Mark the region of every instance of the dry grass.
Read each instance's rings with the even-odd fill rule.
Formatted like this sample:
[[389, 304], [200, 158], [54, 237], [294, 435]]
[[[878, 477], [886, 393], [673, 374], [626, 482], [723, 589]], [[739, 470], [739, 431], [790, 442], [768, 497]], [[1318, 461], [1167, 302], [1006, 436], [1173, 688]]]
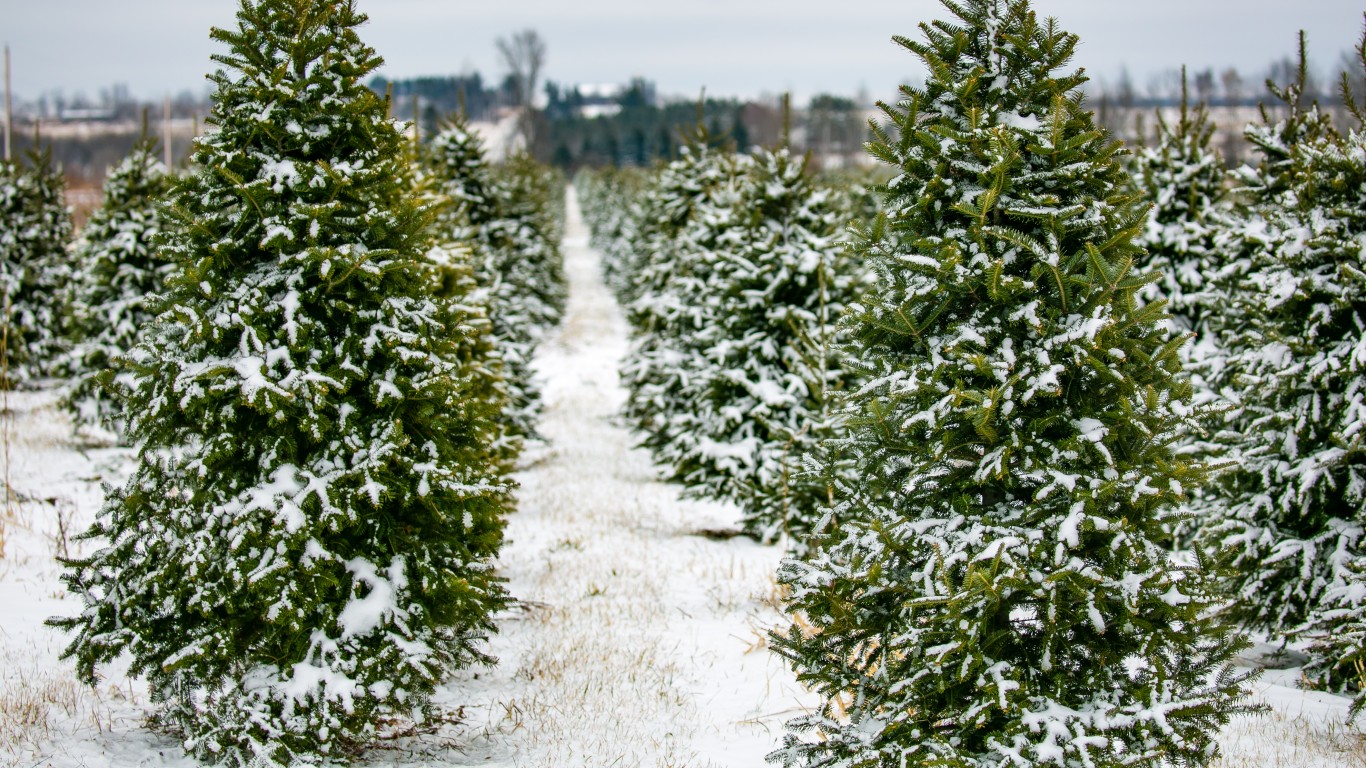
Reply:
[[1226, 727], [1220, 738], [1222, 756], [1210, 768], [1366, 768], [1366, 738], [1359, 730], [1339, 720], [1299, 716], [1274, 711], [1238, 717]]
[[68, 670], [55, 670], [33, 654], [6, 652], [0, 661], [0, 717], [0, 763], [7, 757], [16, 760], [21, 756], [30, 760], [45, 760], [64, 740], [90, 733], [100, 734], [110, 732], [116, 720], [115, 712], [131, 704], [136, 706], [142, 699], [131, 687], [121, 688], [103, 684], [95, 689], [82, 684]]

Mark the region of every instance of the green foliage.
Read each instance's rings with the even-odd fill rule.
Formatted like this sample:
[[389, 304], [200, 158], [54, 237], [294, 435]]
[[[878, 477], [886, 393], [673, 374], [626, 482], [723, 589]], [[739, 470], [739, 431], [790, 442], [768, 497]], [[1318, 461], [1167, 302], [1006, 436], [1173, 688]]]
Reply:
[[76, 381], [64, 402], [80, 425], [112, 424], [120, 419], [122, 408], [117, 388], [100, 381], [101, 374], [136, 343], [144, 328], [150, 325], [155, 316], [152, 306], [173, 266], [157, 252], [155, 243], [165, 226], [159, 207], [175, 181], [158, 159], [155, 139], [142, 139], [124, 161], [109, 172], [104, 185], [104, 202], [86, 225], [73, 251], [78, 270], [71, 289], [70, 336], [73, 346], [68, 367]]
[[832, 429], [827, 394], [842, 381], [835, 355], [835, 323], [856, 285], [835, 238], [848, 212], [847, 201], [812, 184], [803, 160], [782, 149], [736, 158], [734, 184], [720, 185], [702, 200], [692, 226], [679, 235], [678, 242], [714, 243], [714, 247], [695, 254], [678, 253], [675, 258], [691, 265], [697, 279], [677, 282], [660, 299], [663, 306], [688, 312], [691, 325], [660, 324], [655, 332], [680, 331], [668, 341], [674, 356], [652, 360], [655, 370], [672, 373], [673, 391], [658, 396], [672, 407], [664, 415], [670, 428], [644, 438], [669, 478], [684, 484], [687, 495], [737, 501], [745, 511], [745, 531], [765, 541], [782, 537], [798, 549], [828, 500], [828, 479], [807, 473], [801, 459], [813, 453], [817, 439]]
[[602, 268], [605, 282], [615, 295], [622, 296], [628, 289], [633, 276], [625, 270], [631, 256], [631, 246], [635, 239], [635, 230], [642, 221], [638, 211], [639, 201], [652, 177], [639, 169], [629, 168], [624, 169], [608, 168], [596, 171], [580, 170], [574, 180], [583, 215], [591, 231], [591, 244], [603, 254]]
[[83, 679], [93, 683], [97, 666], [127, 652], [133, 673], [147, 676], [162, 724], [182, 733], [188, 750], [201, 759], [241, 766], [296, 766], [336, 760], [368, 744], [393, 718], [423, 720], [433, 688], [458, 666], [489, 661], [480, 648], [506, 595], [489, 564], [499, 545], [511, 490], [496, 465], [499, 414], [484, 392], [496, 374], [465, 353], [483, 343], [478, 322], [459, 323], [460, 309], [434, 298], [427, 211], [418, 205], [402, 137], [380, 98], [360, 84], [382, 61], [355, 33], [365, 19], [350, 1], [243, 0], [236, 28], [212, 31], [221, 44], [211, 131], [195, 145], [194, 172], [176, 189], [164, 251], [176, 264], [158, 320], [127, 357], [129, 435], [142, 443], [139, 466], [124, 488], [112, 490], [87, 538], [108, 541], [87, 558], [71, 561], [65, 581], [86, 606], [80, 615], [51, 621], [76, 633], [68, 651]]
[[1080, 106], [1081, 73], [1063, 73], [1078, 39], [1035, 15], [1027, 0], [946, 0], [953, 18], [920, 25], [925, 40], [894, 39], [925, 62], [931, 74], [923, 88], [903, 87], [903, 101], [884, 108], [897, 134], [881, 133], [871, 152], [900, 172], [888, 186], [886, 230], [876, 222], [857, 246], [877, 275], [873, 288], [846, 316], [850, 359], [867, 383], [846, 395], [850, 432], [834, 446], [860, 471], [859, 481], [837, 484], [835, 506], [810, 559], [786, 561], [779, 574], [798, 620], [774, 645], [827, 701], [819, 712], [795, 721], [785, 746], [770, 759], [791, 766], [1203, 765], [1215, 758], [1217, 731], [1241, 706], [1244, 678], [1229, 665], [1243, 642], [1209, 614], [1218, 599], [1208, 562], [1176, 563], [1158, 545], [1179, 501], [1208, 474], [1171, 446], [1191, 397], [1174, 341], [1165, 334], [1159, 306], [1139, 307], [1134, 296], [1149, 279], [1132, 270], [1145, 213], [1117, 159], [1118, 147]]
[[1158, 112], [1158, 138], [1156, 146], [1137, 149], [1132, 165], [1135, 186], [1153, 207], [1148, 222], [1137, 243], [1148, 251], [1135, 265], [1136, 272], [1157, 274], [1157, 280], [1140, 290], [1140, 299], [1146, 302], [1163, 300], [1181, 332], [1195, 331], [1203, 338], [1205, 315], [1219, 311], [1217, 295], [1210, 284], [1222, 265], [1220, 241], [1230, 225], [1228, 212], [1231, 203], [1223, 160], [1211, 144], [1215, 129], [1205, 104], [1189, 105], [1183, 70], [1181, 110], [1174, 124]]
[[531, 375], [530, 362], [536, 346], [547, 331], [560, 321], [568, 291], [559, 244], [563, 230], [563, 210], [559, 192], [564, 187], [561, 177], [522, 155], [496, 168], [489, 165], [479, 137], [458, 115], [434, 138], [423, 157], [435, 191], [447, 201], [437, 221], [443, 237], [471, 249], [476, 282], [485, 287], [494, 336], [502, 358], [511, 400], [509, 415], [514, 433], [533, 437], [540, 408], [540, 393]]
[[7, 161], [0, 161], [0, 309], [4, 318], [4, 363], [0, 386], [8, 388], [30, 382], [35, 378], [57, 372], [67, 345], [64, 334], [66, 309], [64, 292], [73, 274], [67, 251], [72, 231], [70, 217], [64, 202], [65, 183], [48, 150], [31, 154], [28, 169]]
[[[1248, 136], [1295, 136], [1294, 142], [1264, 145], [1259, 188], [1243, 219], [1245, 265], [1225, 287], [1227, 307], [1217, 326], [1228, 357], [1216, 380], [1231, 402], [1219, 432], [1238, 464], [1219, 478], [1204, 506], [1209, 522], [1201, 533], [1207, 548], [1227, 547], [1233, 571], [1228, 588], [1237, 599], [1231, 615], [1276, 637], [1303, 635], [1315, 640], [1317, 654], [1306, 673], [1332, 688], [1356, 688], [1362, 682], [1354, 661], [1361, 658], [1363, 534], [1366, 529], [1366, 453], [1360, 448], [1366, 416], [1360, 401], [1366, 375], [1361, 333], [1366, 312], [1366, 278], [1362, 266], [1366, 227], [1366, 142], [1359, 124], [1345, 137], [1314, 120], [1318, 107], [1292, 112], [1284, 121], [1248, 129]], [[1287, 125], [1300, 120], [1310, 127]]]
[[[683, 441], [697, 440], [688, 414], [692, 405], [690, 360], [698, 351], [696, 335], [714, 313], [715, 296], [709, 296], [706, 286], [711, 267], [707, 255], [726, 250], [740, 231], [737, 205], [719, 202], [736, 194], [741, 162], [733, 153], [715, 151], [700, 142], [682, 148], [679, 159], [663, 169], [642, 200], [627, 259], [620, 267], [622, 298], [633, 333], [630, 347], [622, 365], [621, 381], [629, 394], [622, 413], [651, 450]], [[707, 216], [713, 213], [722, 218], [708, 221]]]

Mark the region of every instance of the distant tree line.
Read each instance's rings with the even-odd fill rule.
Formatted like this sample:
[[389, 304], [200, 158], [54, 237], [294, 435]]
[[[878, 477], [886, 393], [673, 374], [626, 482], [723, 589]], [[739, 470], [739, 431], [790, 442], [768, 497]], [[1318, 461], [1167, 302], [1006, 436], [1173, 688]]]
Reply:
[[738, 100], [706, 98], [699, 103], [676, 102], [657, 105], [645, 102], [638, 86], [626, 89], [618, 100], [620, 112], [588, 117], [569, 107], [573, 97], [551, 105], [542, 116], [546, 126], [533, 150], [538, 159], [562, 168], [597, 167], [646, 167], [676, 157], [684, 133], [702, 127], [711, 146], [734, 145], [742, 148], [750, 146], [753, 137], [745, 118], [746, 105]]

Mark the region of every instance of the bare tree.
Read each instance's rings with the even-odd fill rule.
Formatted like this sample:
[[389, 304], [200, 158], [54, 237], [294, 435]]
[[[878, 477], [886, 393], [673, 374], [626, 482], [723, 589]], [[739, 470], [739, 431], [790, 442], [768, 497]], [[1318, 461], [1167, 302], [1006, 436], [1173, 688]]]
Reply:
[[1197, 100], [1202, 103], [1209, 104], [1214, 98], [1216, 91], [1216, 80], [1214, 72], [1212, 68], [1207, 68], [1194, 74], [1194, 87], [1196, 92]]
[[545, 43], [534, 29], [525, 29], [506, 38], [498, 38], [497, 45], [502, 61], [509, 70], [514, 90], [514, 98], [520, 111], [519, 126], [529, 152], [533, 149], [534, 129], [534, 100], [539, 78], [545, 61], [546, 51]]
[[1244, 88], [1244, 79], [1238, 69], [1230, 67], [1226, 69], [1221, 73], [1220, 77], [1225, 99], [1229, 104], [1236, 104], [1241, 102], [1245, 95]]

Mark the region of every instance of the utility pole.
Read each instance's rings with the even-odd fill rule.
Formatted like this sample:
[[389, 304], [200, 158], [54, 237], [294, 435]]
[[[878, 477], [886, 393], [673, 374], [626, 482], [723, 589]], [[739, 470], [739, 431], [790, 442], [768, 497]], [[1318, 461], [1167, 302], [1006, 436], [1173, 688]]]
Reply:
[[9, 162], [12, 158], [12, 125], [11, 70], [11, 57], [9, 45], [7, 43], [4, 48], [5, 109], [4, 144], [4, 160]]
[[791, 99], [791, 92], [788, 91], [783, 93], [781, 105], [782, 123], [780, 145], [784, 148], [789, 148], [790, 144], [791, 124], [792, 120]]
[[164, 159], [165, 165], [168, 170], [172, 167], [173, 157], [171, 123], [171, 102], [169, 94], [164, 97], [163, 108]]
[[411, 98], [413, 121], [412, 125], [413, 141], [415, 147], [420, 146], [419, 108], [419, 95], [415, 90]]

